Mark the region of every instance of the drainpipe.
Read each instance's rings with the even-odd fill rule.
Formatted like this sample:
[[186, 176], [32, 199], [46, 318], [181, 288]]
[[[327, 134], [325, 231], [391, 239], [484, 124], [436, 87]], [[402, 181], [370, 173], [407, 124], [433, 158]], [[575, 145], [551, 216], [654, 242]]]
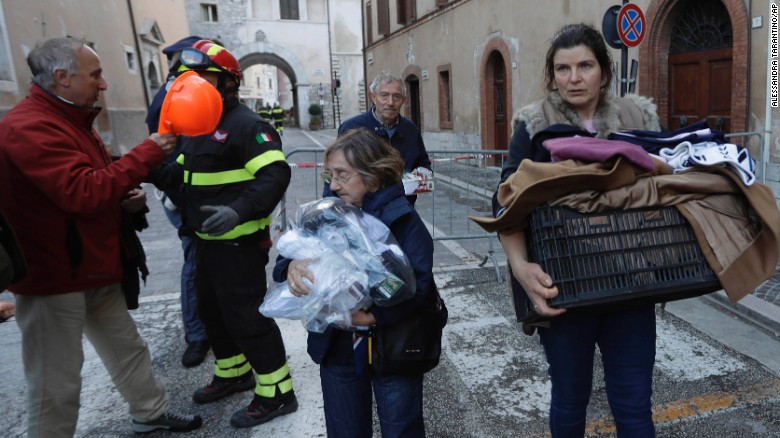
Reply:
[[134, 14], [131, 2], [131, 0], [127, 0], [127, 4], [130, 18], [130, 22], [132, 29], [133, 37], [138, 59], [137, 58], [138, 66], [138, 70], [140, 74], [143, 88], [143, 94], [145, 103], [147, 108], [150, 106], [150, 102], [146, 80], [146, 76], [144, 72], [142, 57], [142, 53], [141, 51], [134, 18]]

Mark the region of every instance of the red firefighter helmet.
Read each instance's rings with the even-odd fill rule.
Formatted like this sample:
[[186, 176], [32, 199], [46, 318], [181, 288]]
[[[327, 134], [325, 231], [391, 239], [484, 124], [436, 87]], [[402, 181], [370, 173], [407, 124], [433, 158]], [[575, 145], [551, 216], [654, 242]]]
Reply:
[[237, 83], [239, 84], [243, 78], [239, 64], [235, 57], [225, 48], [209, 40], [200, 40], [193, 44], [192, 48], [187, 48], [182, 50], [180, 58], [181, 65], [179, 72], [188, 70], [201, 71], [211, 71], [227, 73], [235, 77]]

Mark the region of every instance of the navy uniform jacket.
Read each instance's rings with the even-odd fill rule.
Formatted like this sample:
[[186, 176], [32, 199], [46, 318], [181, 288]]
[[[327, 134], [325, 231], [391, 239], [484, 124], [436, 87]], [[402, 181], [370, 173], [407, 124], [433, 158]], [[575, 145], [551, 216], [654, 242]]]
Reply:
[[[362, 208], [364, 212], [377, 218], [387, 226], [405, 254], [414, 270], [417, 291], [413, 298], [395, 305], [386, 307], [372, 306], [369, 310], [376, 318], [378, 326], [393, 325], [408, 317], [434, 299], [433, 258], [433, 240], [419, 215], [408, 202], [401, 185], [397, 184], [365, 195]], [[323, 333], [309, 332], [307, 341], [309, 354], [315, 363], [350, 363], [353, 359], [351, 332], [330, 327]], [[277, 282], [285, 281], [290, 260], [280, 257], [273, 271], [273, 279]]]

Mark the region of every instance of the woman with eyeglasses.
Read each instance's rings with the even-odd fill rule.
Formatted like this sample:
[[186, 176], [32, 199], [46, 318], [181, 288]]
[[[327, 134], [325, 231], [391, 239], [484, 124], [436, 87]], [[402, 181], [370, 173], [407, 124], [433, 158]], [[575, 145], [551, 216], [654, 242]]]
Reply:
[[[387, 307], [374, 306], [352, 313], [353, 326], [387, 326], [399, 323], [435, 300], [436, 294], [432, 271], [433, 261], [433, 241], [421, 218], [408, 202], [400, 183], [404, 164], [399, 153], [371, 131], [361, 128], [346, 133], [329, 146], [324, 153], [324, 170], [321, 175], [334, 196], [338, 197], [379, 219], [389, 228], [414, 270], [417, 291], [412, 299]], [[364, 438], [373, 436], [372, 395], [376, 403], [383, 438], [405, 437], [412, 438], [425, 436], [423, 416], [423, 374], [412, 376], [378, 376], [369, 368], [367, 352], [357, 353], [360, 349], [353, 349], [353, 343], [362, 343], [364, 333], [339, 329], [331, 325], [324, 333], [308, 332], [308, 352], [314, 362], [319, 364], [327, 431], [329, 438]], [[313, 283], [317, 281], [307, 266], [317, 260], [291, 260], [280, 258], [274, 270], [274, 280], [278, 282], [287, 281], [290, 291], [297, 296], [309, 294], [304, 278]]]

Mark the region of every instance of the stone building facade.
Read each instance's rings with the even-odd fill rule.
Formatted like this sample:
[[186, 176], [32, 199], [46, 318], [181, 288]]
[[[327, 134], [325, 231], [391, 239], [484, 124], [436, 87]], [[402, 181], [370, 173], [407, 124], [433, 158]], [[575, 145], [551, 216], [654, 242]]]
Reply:
[[[336, 127], [339, 122], [360, 112], [365, 106], [363, 71], [361, 9], [359, 0], [186, 0], [189, 25], [192, 33], [218, 39], [238, 58], [243, 69], [259, 64], [273, 65], [285, 74], [289, 81], [290, 90], [279, 90], [288, 93], [294, 123], [306, 128], [309, 121], [308, 107], [315, 102], [323, 106], [324, 127]], [[342, 86], [334, 87], [337, 79]]]
[[[616, 20], [620, 2], [601, 0], [587, 1], [553, 0], [542, 3], [505, 0], [363, 0], [366, 76], [371, 77], [383, 69], [401, 73], [410, 91], [410, 98], [403, 111], [421, 126], [427, 146], [432, 149], [506, 149], [511, 135], [511, 120], [513, 112], [544, 95], [541, 81], [544, 56], [554, 32], [565, 24], [583, 22], [603, 31], [608, 13]], [[622, 49], [614, 48], [612, 52], [617, 79], [626, 64], [626, 89], [654, 98], [663, 124], [671, 129], [706, 118], [709, 124], [735, 136], [732, 141], [747, 146], [758, 163], [759, 180], [764, 179], [780, 197], [780, 110], [767, 107], [768, 92], [767, 69], [768, 30], [771, 23], [770, 0], [640, 0], [633, 2], [643, 12], [644, 36], [640, 46], [626, 49], [626, 63], [621, 62]], [[618, 82], [612, 88], [620, 93], [623, 83]], [[637, 75], [631, 76], [633, 63]]]

